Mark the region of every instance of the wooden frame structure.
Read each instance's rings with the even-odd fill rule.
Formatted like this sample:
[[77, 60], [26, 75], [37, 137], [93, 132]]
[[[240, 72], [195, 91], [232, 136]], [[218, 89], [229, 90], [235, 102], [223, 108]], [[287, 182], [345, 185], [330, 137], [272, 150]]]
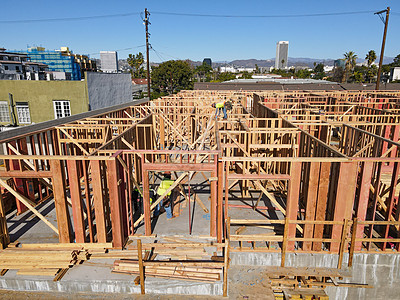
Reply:
[[[13, 178], [13, 187], [1, 179], [0, 184], [16, 197], [19, 212], [30, 209], [59, 235], [59, 242], [96, 243], [112, 242], [115, 248], [122, 248], [128, 237], [135, 234], [137, 226], [143, 221], [146, 235], [151, 235], [151, 212], [166, 194], [150, 204], [149, 185], [156, 171], [168, 170], [176, 172], [175, 188], [196, 173], [207, 173], [210, 184], [210, 235], [220, 242], [229, 237], [233, 251], [290, 251], [317, 252], [340, 254], [346, 251], [373, 251], [398, 252], [400, 248], [398, 198], [400, 150], [399, 135], [399, 116], [400, 92], [362, 91], [295, 91], [291, 92], [277, 91], [183, 91], [177, 95], [162, 98], [138, 105], [132, 105], [36, 132], [1, 140], [6, 155], [1, 156], [5, 166], [0, 172], [0, 178]], [[57, 215], [57, 228], [50, 224], [35, 208], [37, 204], [50, 198], [54, 198]], [[227, 120], [216, 119], [211, 103], [232, 100], [233, 108]], [[232, 234], [234, 224], [244, 226], [257, 224], [268, 229], [265, 234]], [[144, 214], [138, 218], [133, 217], [132, 192], [136, 187], [143, 196]], [[225, 222], [236, 210], [253, 208], [255, 219], [232, 219], [232, 227]], [[0, 236], [3, 246], [9, 243], [0, 208]], [[274, 211], [274, 217], [264, 215], [266, 211]]]

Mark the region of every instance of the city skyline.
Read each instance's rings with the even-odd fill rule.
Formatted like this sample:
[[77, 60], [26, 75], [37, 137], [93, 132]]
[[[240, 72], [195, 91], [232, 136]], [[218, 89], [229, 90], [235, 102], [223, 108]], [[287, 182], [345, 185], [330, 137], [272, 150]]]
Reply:
[[[6, 13], [0, 21], [6, 29], [2, 34], [2, 47], [12, 50], [26, 50], [27, 46], [41, 46], [51, 50], [67, 45], [75, 53], [89, 54], [93, 58], [100, 58], [100, 51], [118, 51], [119, 58], [126, 58], [129, 53], [145, 52], [144, 41], [144, 28], [140, 13], [146, 6], [150, 12], [150, 40], [153, 49], [150, 53], [152, 63], [173, 59], [189, 59], [200, 62], [205, 57], [210, 57], [215, 61], [231, 61], [237, 59], [270, 59], [275, 57], [276, 41], [289, 40], [291, 44], [290, 57], [305, 57], [325, 59], [340, 59], [346, 51], [354, 51], [362, 60], [370, 49], [375, 50], [379, 57], [383, 31], [383, 25], [380, 19], [372, 12], [391, 7], [385, 56], [394, 57], [400, 53], [400, 42], [396, 37], [397, 30], [400, 26], [400, 5], [394, 1], [384, 1], [378, 5], [373, 1], [356, 0], [349, 3], [342, 1], [332, 4], [309, 1], [307, 5], [293, 1], [272, 4], [268, 3], [230, 1], [191, 3], [179, 1], [172, 3], [137, 1], [135, 6], [131, 6], [128, 1], [120, 1], [113, 7], [105, 9], [105, 1], [87, 1], [87, 10], [83, 9], [77, 14], [73, 4], [69, 8], [50, 1], [42, 1], [29, 9], [16, 9], [15, 2], [7, 1], [2, 5]], [[17, 5], [26, 8], [30, 2], [24, 0]], [[101, 18], [82, 18], [91, 16], [104, 16]], [[19, 20], [32, 20], [29, 22], [14, 22]], [[350, 14], [333, 15], [346, 12]], [[113, 13], [120, 15], [112, 17]], [[326, 14], [318, 16], [314, 14]]]

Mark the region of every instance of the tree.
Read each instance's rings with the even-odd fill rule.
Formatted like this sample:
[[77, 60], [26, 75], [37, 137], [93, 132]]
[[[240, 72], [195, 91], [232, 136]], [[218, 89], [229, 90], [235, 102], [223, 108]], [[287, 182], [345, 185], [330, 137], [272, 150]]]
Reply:
[[170, 60], [162, 63], [157, 67], [152, 67], [151, 85], [154, 92], [162, 95], [166, 95], [175, 93], [185, 89], [193, 89], [193, 72], [190, 65], [187, 61], [177, 60]]
[[310, 78], [311, 74], [311, 73], [312, 72], [307, 69], [298, 69], [300, 70], [296, 71], [295, 76], [298, 78], [306, 79], [304, 78]]
[[371, 67], [369, 67], [365, 75], [366, 81], [370, 82], [371, 84], [373, 77], [374, 79], [377, 74], [378, 69], [376, 65], [371, 65]]
[[351, 79], [356, 82], [359, 83], [363, 82], [363, 73], [359, 71], [355, 71], [352, 76]]
[[392, 67], [399, 67], [400, 65], [400, 54], [398, 55], [394, 58], [393, 63], [391, 63]]
[[260, 70], [258, 64], [255, 64], [255, 72], [256, 74], [260, 74]]
[[351, 51], [344, 53], [345, 65], [345, 74], [344, 78], [346, 82], [348, 79], [356, 64], [357, 55], [352, 51]]
[[130, 71], [132, 78], [144, 78], [146, 77], [146, 73], [143, 67], [142, 66], [144, 62], [144, 57], [142, 53], [140, 51], [139, 53], [135, 55], [131, 54], [128, 55], [127, 61], [131, 69]]
[[245, 70], [239, 78], [240, 79], [251, 79], [253, 75], [254, 74], [246, 71]]
[[312, 78], [322, 80], [326, 75], [324, 71], [324, 64], [320, 63], [316, 65], [315, 66], [313, 71], [314, 73], [314, 77]]
[[377, 57], [377, 56], [374, 50], [370, 50], [367, 54], [365, 58], [367, 61], [368, 68], [371, 67], [371, 66], [375, 61]]
[[234, 73], [230, 72], [222, 72], [217, 75], [216, 81], [219, 82], [227, 81], [231, 80], [236, 79], [236, 75]]
[[345, 76], [345, 69], [344, 71], [343, 67], [335, 67], [333, 70], [333, 72], [332, 77], [331, 77], [327, 79], [333, 81], [338, 82], [342, 82], [345, 80], [343, 79]]
[[207, 63], [203, 62], [203, 64], [199, 66], [196, 67], [194, 71], [195, 75], [197, 75], [197, 76], [200, 82], [203, 78], [203, 81], [209, 81], [211, 76], [210, 75], [211, 71], [212, 73], [212, 69]]

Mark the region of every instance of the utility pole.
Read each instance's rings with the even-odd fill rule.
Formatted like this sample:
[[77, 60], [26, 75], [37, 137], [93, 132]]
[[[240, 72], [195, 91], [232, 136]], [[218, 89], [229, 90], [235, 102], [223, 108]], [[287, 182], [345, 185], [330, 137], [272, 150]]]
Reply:
[[150, 85], [150, 72], [149, 55], [149, 38], [148, 25], [151, 24], [148, 19], [148, 18], [150, 15], [146, 7], [145, 9], [145, 20], [144, 18], [146, 33], [146, 52], [147, 70], [147, 84], [148, 94], [149, 100], [151, 100]]
[[[376, 90], [379, 90], [380, 80], [382, 68], [383, 59], [384, 55], [384, 51], [385, 47], [386, 39], [388, 24], [390, 9], [390, 7], [387, 7], [387, 9], [374, 13], [377, 15], [378, 15], [385, 24], [381, 50], [380, 58], [379, 62], [379, 66], [377, 75]], [[386, 15], [385, 22], [380, 14], [384, 13], [385, 12], [386, 12]]]

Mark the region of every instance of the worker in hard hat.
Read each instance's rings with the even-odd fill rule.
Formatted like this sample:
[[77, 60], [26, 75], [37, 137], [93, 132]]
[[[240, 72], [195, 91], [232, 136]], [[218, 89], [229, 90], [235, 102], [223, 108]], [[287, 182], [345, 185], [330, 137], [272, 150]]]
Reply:
[[[160, 209], [164, 202], [164, 207], [167, 215], [167, 219], [172, 219], [173, 217], [172, 210], [173, 206], [173, 202], [171, 198], [172, 191], [169, 191], [167, 195], [157, 206], [155, 213], [156, 217], [159, 213]], [[157, 195], [160, 196], [164, 194], [170, 187], [174, 182], [174, 180], [171, 180], [171, 173], [169, 172], [165, 172], [163, 176], [163, 179], [160, 184], [157, 190]]]

